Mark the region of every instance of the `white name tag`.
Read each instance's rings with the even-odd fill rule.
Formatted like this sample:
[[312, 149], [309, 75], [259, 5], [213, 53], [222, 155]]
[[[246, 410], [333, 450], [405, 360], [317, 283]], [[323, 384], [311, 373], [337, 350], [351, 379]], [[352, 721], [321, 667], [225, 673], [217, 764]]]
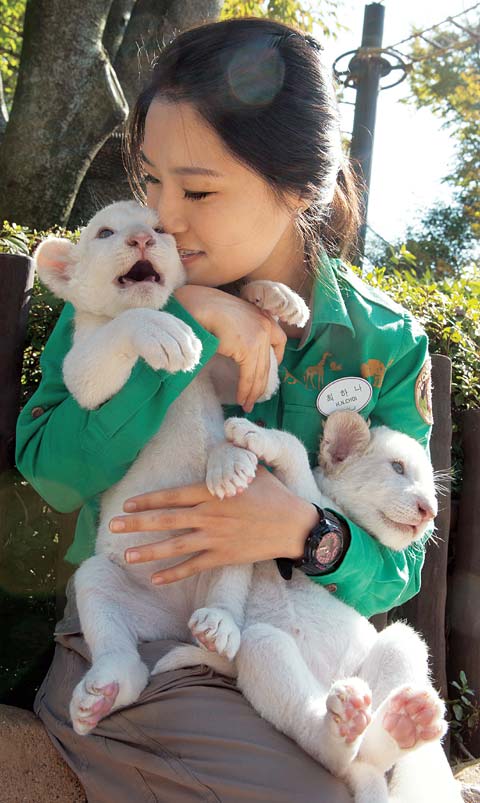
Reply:
[[339, 410], [360, 411], [368, 404], [372, 396], [372, 387], [369, 382], [362, 378], [358, 377], [344, 377], [327, 384], [319, 394], [316, 401], [316, 406], [321, 414], [327, 416], [335, 411]]

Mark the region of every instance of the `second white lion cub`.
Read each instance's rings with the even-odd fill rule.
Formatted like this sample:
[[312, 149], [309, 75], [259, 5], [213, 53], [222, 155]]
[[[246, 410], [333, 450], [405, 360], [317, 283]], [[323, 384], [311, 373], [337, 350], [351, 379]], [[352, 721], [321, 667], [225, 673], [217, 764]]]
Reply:
[[[225, 442], [223, 414], [211, 376], [212, 365], [224, 359], [215, 357], [193, 380], [169, 408], [158, 433], [147, 443], [123, 478], [102, 495], [96, 554], [78, 568], [74, 581], [81, 626], [92, 655], [92, 666], [73, 692], [70, 710], [74, 730], [87, 735], [110, 711], [135, 701], [147, 683], [149, 674], [138, 653], [137, 641], [167, 638], [192, 641], [192, 634], [215, 645], [218, 651], [232, 658], [238, 648], [251, 567], [247, 566], [208, 571], [160, 588], [151, 584], [151, 574], [179, 560], [127, 565], [124, 559], [125, 548], [165, 539], [170, 532], [111, 533], [108, 521], [123, 512], [124, 499], [154, 489], [173, 487], [207, 480], [210, 491], [221, 497], [246, 486], [255, 474], [257, 459], [252, 452]], [[190, 371], [199, 363], [202, 345], [189, 326], [162, 310], [172, 292], [186, 281], [174, 238], [162, 232], [156, 212], [132, 202], [118, 202], [98, 212], [83, 231], [78, 244], [52, 237], [41, 244], [34, 255], [40, 278], [57, 295], [75, 306], [73, 346], [64, 361], [63, 373], [66, 386], [81, 406], [93, 411], [122, 389], [139, 357], [155, 370]], [[305, 303], [286, 286], [270, 282], [254, 282], [244, 287], [241, 296], [288, 322], [304, 326], [309, 314]], [[273, 349], [266, 398], [279, 386]], [[214, 617], [215, 635], [212, 641], [207, 632]], [[216, 388], [226, 385], [226, 380], [216, 377]], [[209, 613], [208, 623], [198, 609]]]

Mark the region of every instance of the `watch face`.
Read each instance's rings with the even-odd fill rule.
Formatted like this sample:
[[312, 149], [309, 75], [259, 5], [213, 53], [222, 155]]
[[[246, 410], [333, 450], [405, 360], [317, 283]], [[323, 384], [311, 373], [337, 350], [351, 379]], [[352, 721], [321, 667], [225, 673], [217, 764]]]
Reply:
[[342, 548], [342, 540], [337, 532], [332, 531], [325, 534], [315, 551], [315, 558], [319, 565], [323, 566], [327, 566], [333, 563], [340, 555]]

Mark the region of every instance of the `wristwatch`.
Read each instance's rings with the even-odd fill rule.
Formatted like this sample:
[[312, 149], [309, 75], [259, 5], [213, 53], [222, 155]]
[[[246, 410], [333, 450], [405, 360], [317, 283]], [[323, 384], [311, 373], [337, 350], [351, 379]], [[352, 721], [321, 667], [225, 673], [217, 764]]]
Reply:
[[287, 580], [291, 579], [293, 568], [297, 568], [310, 576], [317, 576], [327, 574], [335, 570], [340, 564], [345, 556], [348, 545], [341, 522], [335, 514], [328, 510], [323, 509], [314, 504], [318, 513], [319, 519], [306, 538], [303, 555], [297, 560], [286, 558], [277, 558], [277, 565], [281, 576]]

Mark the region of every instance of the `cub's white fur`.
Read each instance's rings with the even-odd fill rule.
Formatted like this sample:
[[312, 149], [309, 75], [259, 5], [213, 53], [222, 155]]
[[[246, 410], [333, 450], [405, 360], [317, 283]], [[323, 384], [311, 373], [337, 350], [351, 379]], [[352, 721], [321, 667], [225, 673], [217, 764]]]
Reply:
[[[282, 579], [272, 561], [255, 564], [240, 647], [234, 663], [192, 646], [179, 646], [157, 663], [154, 673], [202, 662], [237, 678], [238, 686], [257, 711], [337, 775], [344, 777], [353, 788], [356, 803], [384, 803], [389, 799], [384, 773], [394, 765], [395, 799], [399, 803], [426, 803], [425, 784], [430, 789], [432, 802], [453, 803], [462, 801], [439, 741], [446, 730], [443, 705], [429, 680], [427, 648], [422, 639], [407, 624], [395, 623], [379, 634], [365, 618], [297, 570], [289, 583]], [[432, 467], [422, 447], [410, 437], [382, 426], [371, 430], [357, 413], [339, 412], [327, 418], [319, 454], [319, 467], [311, 473], [305, 447], [290, 433], [263, 429], [244, 419], [228, 419], [225, 424], [226, 435], [233, 443], [248, 449], [274, 468], [275, 473], [295, 494], [348, 515], [391, 549], [413, 549], [437, 511]], [[369, 594], [370, 576], [364, 575], [364, 593]], [[408, 773], [401, 773], [404, 757], [408, 756]]]
[[[108, 524], [112, 517], [122, 513], [124, 499], [142, 493], [206, 480], [211, 492], [223, 497], [245, 488], [255, 473], [257, 460], [253, 453], [225, 441], [223, 415], [217, 391], [221, 390], [225, 401], [234, 401], [236, 386], [223, 377], [227, 361], [216, 357], [195, 378], [169, 408], [159, 432], [145, 446], [123, 478], [103, 494], [95, 556], [84, 562], [75, 575], [75, 591], [82, 629], [92, 655], [92, 666], [74, 691], [70, 711], [74, 729], [80, 734], [89, 733], [108, 712], [134, 702], [148, 682], [148, 670], [139, 658], [137, 641], [163, 638], [192, 639], [191, 630], [199, 640], [214, 645], [218, 652], [233, 658], [238, 648], [245, 604], [252, 568], [247, 566], [207, 572], [161, 588], [152, 585], [150, 578], [155, 571], [178, 562], [179, 558], [140, 565], [126, 565], [124, 557], [125, 548], [165, 539], [170, 532], [111, 533]], [[63, 364], [65, 384], [81, 406], [93, 410], [108, 400], [123, 387], [140, 356], [153, 368], [171, 372], [192, 370], [199, 362], [202, 345], [189, 326], [159, 309], [186, 278], [172, 237], [162, 233], [155, 212], [131, 202], [120, 202], [98, 212], [82, 233], [78, 245], [52, 237], [40, 245], [35, 254], [39, 277], [58, 295], [75, 306], [74, 343]], [[286, 286], [269, 282], [254, 282], [244, 288], [241, 296], [289, 322], [304, 326], [309, 314], [305, 303]], [[266, 398], [276, 390], [279, 381], [273, 350]], [[214, 638], [208, 631], [214, 625]]]

